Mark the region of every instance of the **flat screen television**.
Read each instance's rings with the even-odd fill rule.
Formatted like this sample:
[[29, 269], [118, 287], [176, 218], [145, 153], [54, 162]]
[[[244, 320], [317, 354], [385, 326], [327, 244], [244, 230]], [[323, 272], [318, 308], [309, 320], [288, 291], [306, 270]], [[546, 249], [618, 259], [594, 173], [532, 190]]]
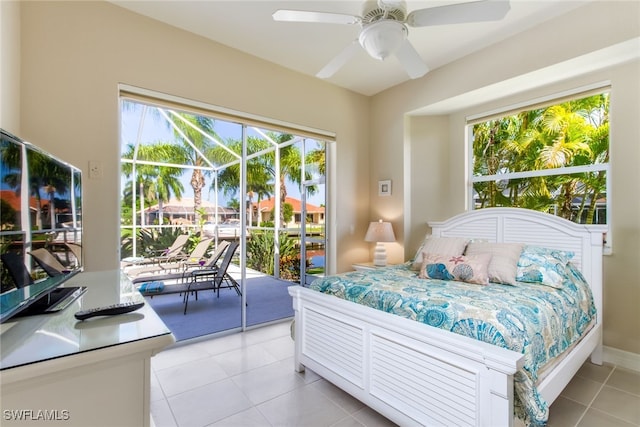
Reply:
[[[61, 284], [83, 269], [82, 240], [82, 170], [0, 128], [0, 255], [12, 254], [11, 259], [19, 259], [27, 269], [23, 279], [15, 279], [8, 269], [8, 260], [2, 263], [0, 271], [0, 323], [20, 314], [52, 311], [61, 307], [62, 301], [75, 296], [78, 289], [70, 288], [62, 289]], [[46, 263], [36, 261], [35, 251], [46, 254], [57, 269], [50, 269]]]

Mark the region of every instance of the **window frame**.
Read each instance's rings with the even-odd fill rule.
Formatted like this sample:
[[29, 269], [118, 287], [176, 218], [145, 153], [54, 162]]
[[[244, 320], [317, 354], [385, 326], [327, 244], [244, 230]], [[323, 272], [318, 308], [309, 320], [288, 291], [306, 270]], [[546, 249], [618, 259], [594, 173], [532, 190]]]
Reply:
[[[545, 97], [510, 105], [494, 110], [466, 117], [465, 130], [466, 157], [465, 161], [466, 165], [466, 185], [465, 198], [467, 211], [476, 209], [474, 195], [474, 184], [482, 182], [562, 175], [571, 175], [579, 173], [604, 171], [606, 175], [606, 220], [605, 224], [608, 229], [605, 242], [603, 242], [604, 254], [612, 254], [612, 205], [611, 154], [607, 163], [593, 163], [588, 165], [561, 167], [550, 169], [543, 169], [478, 176], [474, 176], [474, 157], [473, 148], [474, 138], [473, 129], [476, 124], [510, 116], [526, 111], [554, 106], [568, 101], [580, 99], [599, 94], [608, 93], [610, 98], [612, 92], [610, 82], [605, 82], [560, 93], [553, 94]], [[609, 153], [611, 153], [612, 140], [611, 133], [609, 133]], [[609, 109], [609, 123], [612, 123], [611, 109]]]

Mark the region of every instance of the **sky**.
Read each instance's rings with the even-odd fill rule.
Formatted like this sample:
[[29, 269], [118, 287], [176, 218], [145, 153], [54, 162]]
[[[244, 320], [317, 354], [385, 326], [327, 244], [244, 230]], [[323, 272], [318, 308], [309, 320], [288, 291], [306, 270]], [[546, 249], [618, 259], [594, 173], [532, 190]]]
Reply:
[[[127, 144], [133, 144], [137, 140], [149, 143], [161, 141], [175, 141], [173, 132], [169, 127], [166, 120], [152, 107], [147, 108], [147, 113], [143, 114], [142, 104], [134, 104], [134, 108], [123, 108], [121, 118], [121, 153], [126, 149]], [[214, 129], [223, 140], [229, 138], [240, 140], [242, 128], [240, 124], [215, 119]], [[183, 197], [193, 197], [193, 191], [189, 182], [191, 175], [191, 169], [186, 169], [182, 179], [183, 189]], [[326, 204], [324, 198], [324, 186], [323, 184], [317, 194], [308, 197], [307, 202], [316, 205]], [[215, 203], [214, 191], [209, 189], [213, 178], [208, 178], [202, 195], [203, 199]], [[300, 199], [300, 192], [295, 184], [287, 182], [287, 192], [289, 196]], [[226, 197], [220, 190], [219, 199], [219, 204], [224, 206], [228, 205], [229, 200], [238, 196]], [[253, 129], [248, 127], [248, 135], [261, 136]], [[124, 188], [127, 179], [122, 175], [121, 188]]]

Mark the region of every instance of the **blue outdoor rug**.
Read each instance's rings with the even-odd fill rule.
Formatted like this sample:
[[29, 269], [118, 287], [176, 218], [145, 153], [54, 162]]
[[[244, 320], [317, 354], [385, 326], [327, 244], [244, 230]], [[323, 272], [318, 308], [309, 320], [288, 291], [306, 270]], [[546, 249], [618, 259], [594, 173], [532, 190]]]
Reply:
[[[219, 299], [214, 291], [199, 291], [197, 302], [194, 296], [190, 296], [187, 313], [183, 315], [184, 307], [182, 296], [178, 294], [159, 295], [145, 298], [174, 335], [177, 341], [183, 340], [241, 327], [241, 297], [232, 289], [221, 289]], [[294, 283], [275, 279], [267, 276], [246, 279], [247, 295], [247, 325], [251, 326], [294, 316], [292, 300], [288, 293], [288, 287], [297, 285]]]

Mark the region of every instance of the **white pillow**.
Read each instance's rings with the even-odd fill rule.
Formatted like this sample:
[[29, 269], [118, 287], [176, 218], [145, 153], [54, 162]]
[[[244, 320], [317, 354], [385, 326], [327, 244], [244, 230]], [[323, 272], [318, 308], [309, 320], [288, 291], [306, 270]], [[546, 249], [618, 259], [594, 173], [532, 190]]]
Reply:
[[491, 254], [492, 256], [488, 269], [489, 277], [489, 282], [516, 285], [517, 266], [524, 244], [518, 243], [498, 243], [476, 242], [470, 242], [466, 248], [465, 255]]
[[465, 238], [451, 237], [434, 237], [430, 235], [427, 235], [413, 258], [411, 269], [418, 271], [421, 269], [423, 259], [422, 254], [424, 252], [440, 255], [449, 255], [456, 256], [463, 255], [466, 246], [469, 239]]

